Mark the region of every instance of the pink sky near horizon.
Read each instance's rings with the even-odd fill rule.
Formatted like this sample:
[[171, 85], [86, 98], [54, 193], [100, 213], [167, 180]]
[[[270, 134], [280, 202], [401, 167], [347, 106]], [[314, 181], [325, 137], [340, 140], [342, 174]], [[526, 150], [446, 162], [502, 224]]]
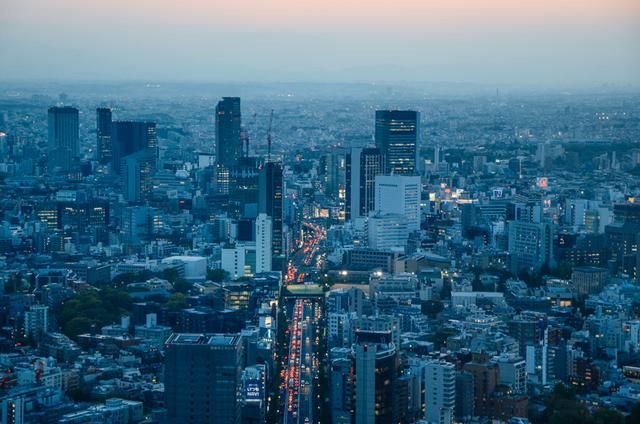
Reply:
[[[90, 50], [96, 46], [134, 60], [137, 54], [141, 71], [151, 66], [149, 52], [175, 54], [183, 60], [204, 66], [213, 66], [222, 61], [256, 67], [263, 66], [265, 56], [286, 62], [288, 50], [296, 50], [307, 60], [335, 69], [376, 63], [374, 43], [389, 52], [389, 63], [412, 52], [426, 57], [407, 59], [407, 66], [421, 66], [448, 61], [454, 63], [487, 58], [486, 69], [510, 56], [525, 68], [532, 55], [547, 60], [584, 61], [584, 67], [612, 68], [594, 70], [594, 77], [617, 73], [616, 66], [625, 72], [611, 79], [629, 80], [640, 66], [640, 0], [441, 0], [374, 0], [118, 0], [102, 1], [80, 0], [1, 0], [3, 4], [0, 16], [0, 42], [1, 51], [19, 61], [9, 64], [9, 73], [20, 75], [36, 65], [51, 62], [67, 66], [61, 58], [77, 56], [91, 58], [98, 54]], [[208, 46], [214, 47], [219, 57], [205, 60], [197, 54]], [[605, 64], [599, 64], [592, 56], [601, 56]]]

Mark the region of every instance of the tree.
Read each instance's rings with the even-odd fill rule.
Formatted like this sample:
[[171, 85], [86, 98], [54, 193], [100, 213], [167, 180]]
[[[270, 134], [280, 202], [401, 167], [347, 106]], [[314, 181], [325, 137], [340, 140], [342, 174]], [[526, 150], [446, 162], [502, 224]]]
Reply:
[[640, 402], [638, 402], [634, 407], [631, 412], [629, 416], [627, 416], [626, 423], [627, 424], [635, 424], [640, 423]]
[[222, 269], [208, 269], [207, 272], [207, 280], [209, 280], [215, 282], [220, 282], [224, 281], [227, 277], [227, 272]]
[[181, 293], [175, 293], [170, 296], [165, 306], [172, 311], [178, 311], [184, 309], [187, 305], [187, 299], [185, 295]]
[[101, 290], [85, 290], [77, 294], [63, 303], [57, 311], [56, 318], [64, 333], [69, 337], [74, 338], [78, 335], [90, 331], [92, 327], [99, 329], [103, 326], [119, 321], [122, 315], [130, 313], [131, 310], [132, 300], [127, 293], [121, 290], [106, 288]]
[[426, 315], [430, 318], [433, 319], [437, 318], [438, 314], [443, 311], [444, 307], [443, 301], [435, 300], [430, 300], [421, 302], [421, 310], [422, 314]]
[[177, 293], [187, 294], [191, 288], [193, 286], [192, 285], [183, 279], [179, 279], [174, 282], [173, 283], [173, 287], [174, 291], [179, 292]]

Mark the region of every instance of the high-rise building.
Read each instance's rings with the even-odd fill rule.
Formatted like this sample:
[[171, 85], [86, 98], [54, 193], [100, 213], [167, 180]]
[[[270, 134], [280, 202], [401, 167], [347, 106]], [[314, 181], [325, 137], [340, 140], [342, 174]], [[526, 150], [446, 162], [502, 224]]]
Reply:
[[346, 163], [346, 155], [341, 152], [337, 153], [331, 153], [322, 157], [322, 175], [324, 179], [325, 187], [325, 193], [329, 196], [335, 199], [340, 199], [344, 194]]
[[394, 391], [399, 372], [399, 359], [397, 350], [392, 340], [391, 332], [357, 331], [355, 336], [356, 340], [355, 347], [355, 379], [356, 383], [355, 396], [355, 424], [379, 424], [397, 422], [395, 418], [400, 412], [398, 408], [394, 408], [396, 401], [396, 395]]
[[375, 132], [375, 139], [376, 145], [385, 157], [385, 173], [390, 174], [413, 175], [417, 172], [417, 159], [420, 130], [420, 114], [415, 111], [384, 110], [380, 111], [376, 111]]
[[409, 230], [406, 218], [402, 215], [393, 214], [381, 215], [376, 214], [369, 217], [367, 229], [368, 243], [368, 247], [374, 249], [387, 251], [388, 250], [402, 250], [406, 247], [409, 236]]
[[149, 196], [153, 189], [152, 178], [155, 171], [156, 161], [152, 152], [148, 149], [144, 149], [127, 156], [121, 162], [121, 172], [123, 187], [124, 198], [130, 202], [140, 202], [144, 200]]
[[614, 222], [605, 227], [605, 232], [608, 245], [611, 250], [611, 257], [618, 271], [622, 272], [628, 275], [633, 279], [640, 281], [640, 204], [632, 203], [623, 203], [614, 206]]
[[236, 424], [240, 422], [241, 414], [241, 404], [240, 400], [243, 356], [243, 347], [242, 338], [235, 334], [195, 334], [175, 333], [166, 341], [165, 372], [165, 404], [170, 422], [201, 424]]
[[511, 258], [511, 268], [512, 272], [517, 273], [524, 269], [529, 271], [533, 270], [537, 270], [545, 264], [551, 267], [554, 265], [553, 248], [553, 229], [551, 224], [520, 221], [510, 221], [508, 224], [508, 247]]
[[157, 158], [158, 154], [158, 146], [156, 128], [156, 124], [151, 122], [121, 121], [114, 121], [112, 127], [112, 165], [114, 170], [117, 174], [121, 174], [122, 161], [125, 157], [142, 150], [149, 149], [152, 157]]
[[455, 391], [456, 376], [455, 367], [452, 363], [434, 360], [426, 362], [424, 387], [426, 412], [425, 414], [426, 422], [434, 424], [452, 424], [454, 417], [456, 396]]
[[224, 97], [216, 106], [215, 126], [216, 136], [216, 146], [217, 162], [229, 169], [236, 164], [238, 160], [242, 155], [241, 128], [241, 106], [239, 97]]
[[97, 137], [96, 152], [96, 158], [100, 163], [105, 164], [111, 162], [113, 153], [112, 140], [112, 112], [110, 108], [96, 108], [96, 133]]
[[256, 272], [258, 273], [267, 272], [272, 270], [272, 220], [266, 213], [262, 213], [257, 216], [255, 228], [256, 228], [256, 234], [255, 238], [256, 242]]
[[375, 211], [379, 214], [394, 214], [403, 215], [406, 219], [409, 231], [417, 231], [420, 229], [421, 215], [420, 209], [421, 187], [420, 176], [413, 176], [393, 175], [391, 176], [375, 176]]
[[346, 219], [349, 220], [360, 217], [367, 216], [369, 212], [375, 209], [375, 180], [377, 176], [384, 174], [384, 158], [380, 150], [376, 148], [353, 148], [346, 158]]
[[73, 163], [73, 159], [79, 155], [79, 111], [74, 107], [67, 106], [63, 107], [51, 107], [48, 111], [48, 143], [49, 165], [51, 169], [58, 167], [64, 171], [68, 171]]
[[25, 334], [29, 336], [38, 337], [48, 332], [49, 326], [49, 310], [48, 306], [40, 305], [32, 305], [24, 315], [24, 324]]
[[283, 171], [281, 163], [277, 162], [266, 162], [260, 172], [259, 181], [259, 198], [258, 207], [259, 213], [263, 213], [270, 217], [272, 222], [272, 255], [274, 262], [283, 255], [283, 194], [284, 190]]

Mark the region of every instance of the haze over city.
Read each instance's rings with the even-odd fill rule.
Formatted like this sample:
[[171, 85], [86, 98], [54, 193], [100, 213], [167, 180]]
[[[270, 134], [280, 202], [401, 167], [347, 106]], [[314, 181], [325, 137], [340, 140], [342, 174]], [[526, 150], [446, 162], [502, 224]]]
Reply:
[[355, 81], [437, 81], [558, 87], [608, 84], [627, 85], [640, 83], [640, 3], [634, 0], [586, 1], [513, 1], [497, 0], [463, 1], [404, 0], [392, 2], [356, 0], [343, 1], [245, 0], [236, 1], [204, 0], [152, 0], [87, 2], [82, 0], [4, 0], [0, 17], [0, 53], [3, 59], [0, 80], [87, 80], [238, 81], [350, 82]]

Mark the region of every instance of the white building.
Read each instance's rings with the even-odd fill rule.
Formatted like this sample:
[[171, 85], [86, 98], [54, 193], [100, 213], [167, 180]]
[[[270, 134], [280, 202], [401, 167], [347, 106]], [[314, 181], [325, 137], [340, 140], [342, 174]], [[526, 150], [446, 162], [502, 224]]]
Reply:
[[409, 237], [409, 230], [407, 221], [404, 215], [379, 215], [377, 214], [368, 218], [368, 247], [381, 250], [400, 250], [404, 251]]
[[267, 214], [261, 213], [256, 219], [256, 233], [255, 237], [256, 243], [256, 273], [259, 273], [272, 271], [272, 220]]
[[421, 216], [420, 209], [421, 187], [421, 181], [419, 176], [390, 175], [392, 176], [375, 176], [375, 211], [379, 214], [395, 214], [405, 216], [408, 228], [410, 232], [417, 231], [420, 229]]
[[205, 257], [195, 256], [172, 256], [162, 260], [162, 264], [180, 264], [183, 269], [181, 276], [186, 280], [190, 282], [203, 281], [206, 279], [207, 267], [207, 261]]
[[425, 371], [425, 381], [424, 385], [425, 401], [425, 418], [428, 423], [433, 424], [450, 424], [453, 422], [455, 405], [455, 378], [456, 374], [454, 365], [445, 361], [434, 361], [426, 362]]
[[527, 369], [526, 362], [524, 359], [513, 354], [508, 354], [504, 353], [493, 359], [498, 364], [499, 372], [499, 384], [510, 387], [513, 393], [518, 394], [525, 394], [527, 386]]
[[24, 324], [25, 334], [31, 336], [38, 336], [47, 332], [49, 327], [48, 319], [49, 309], [47, 306], [41, 305], [34, 305], [30, 307], [29, 311], [25, 312], [24, 319]]
[[243, 243], [245, 244], [236, 243], [235, 245], [225, 246], [221, 252], [221, 268], [229, 274], [234, 279], [242, 277], [249, 277], [254, 275], [255, 266], [256, 246], [252, 243]]

